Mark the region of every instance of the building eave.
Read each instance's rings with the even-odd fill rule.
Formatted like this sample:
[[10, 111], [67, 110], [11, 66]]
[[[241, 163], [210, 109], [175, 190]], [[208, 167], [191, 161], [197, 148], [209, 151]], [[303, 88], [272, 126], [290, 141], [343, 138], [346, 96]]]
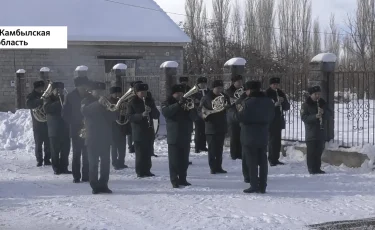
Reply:
[[188, 44], [190, 42], [123, 42], [103, 41], [68, 41], [68, 46], [136, 46], [163, 47], [182, 47]]

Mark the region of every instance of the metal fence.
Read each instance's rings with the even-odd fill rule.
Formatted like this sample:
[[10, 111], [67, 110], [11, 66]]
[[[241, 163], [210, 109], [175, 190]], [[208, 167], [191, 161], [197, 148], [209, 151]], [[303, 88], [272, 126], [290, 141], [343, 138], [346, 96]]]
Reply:
[[334, 99], [335, 97], [335, 142], [336, 142], [343, 146], [351, 146], [369, 144], [375, 144], [374, 128], [375, 128], [374, 118], [375, 112], [375, 72], [361, 71], [337, 71], [334, 76], [335, 86]]
[[[347, 71], [337, 70], [333, 76], [335, 84], [334, 93], [335, 104], [334, 109], [335, 116], [334, 141], [342, 146], [348, 147], [358, 145], [371, 144], [375, 145], [375, 138], [374, 134], [375, 126], [375, 72], [363, 71]], [[244, 81], [252, 80], [261, 80], [264, 89], [268, 88], [268, 82], [271, 77], [281, 77], [281, 82], [280, 87], [286, 94], [291, 105], [290, 110], [285, 113], [286, 127], [282, 133], [282, 139], [290, 141], [299, 141], [303, 142], [305, 139], [305, 130], [304, 125], [300, 117], [300, 109], [307, 96], [308, 80], [308, 73], [293, 72], [283, 73], [261, 75], [243, 74]], [[160, 105], [162, 92], [164, 89], [160, 88], [160, 76], [159, 74], [144, 76], [127, 76], [122, 79], [124, 92], [128, 91], [131, 82], [140, 80], [148, 84], [151, 92], [157, 104]], [[219, 79], [224, 81], [226, 89], [230, 84], [230, 74], [210, 74], [208, 75], [179, 75], [174, 77], [174, 82], [178, 82], [178, 78], [182, 76], [188, 77], [190, 86], [195, 84], [198, 77], [203, 76], [208, 78], [208, 87], [210, 87], [213, 81]], [[39, 78], [28, 78], [27, 75], [20, 80], [23, 99], [32, 89], [32, 83]], [[111, 85], [109, 79], [105, 79], [107, 86]]]

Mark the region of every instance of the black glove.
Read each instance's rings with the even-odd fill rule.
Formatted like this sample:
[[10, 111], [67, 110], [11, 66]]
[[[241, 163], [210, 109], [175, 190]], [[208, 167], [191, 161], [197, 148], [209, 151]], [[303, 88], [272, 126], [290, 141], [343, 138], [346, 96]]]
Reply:
[[187, 101], [187, 99], [183, 97], [179, 100], [178, 104], [179, 103], [181, 105], [185, 104]]

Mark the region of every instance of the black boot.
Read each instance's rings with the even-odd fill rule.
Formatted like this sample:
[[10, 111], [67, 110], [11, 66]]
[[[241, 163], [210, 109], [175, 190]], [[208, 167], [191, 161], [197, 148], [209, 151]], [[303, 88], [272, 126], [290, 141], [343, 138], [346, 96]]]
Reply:
[[279, 161], [278, 160], [276, 164], [279, 165], [285, 165], [285, 163]]
[[65, 168], [60, 170], [61, 174], [72, 174], [72, 171], [69, 171], [68, 168]]
[[100, 192], [109, 194], [113, 193], [112, 190], [111, 190], [107, 187], [103, 187], [105, 188], [100, 189]]
[[222, 169], [220, 169], [215, 172], [222, 174], [224, 174], [228, 172], [226, 171], [221, 168]]
[[46, 160], [44, 160], [44, 165], [47, 166], [52, 165], [51, 161], [48, 159]]
[[40, 161], [39, 163], [38, 161], [36, 166], [39, 167], [43, 166], [43, 162]]
[[245, 193], [256, 193], [258, 190], [251, 187], [242, 191]]
[[135, 153], [135, 149], [134, 146], [130, 146], [128, 149], [129, 153]]
[[189, 165], [192, 165], [192, 163], [193, 162], [189, 161]]
[[73, 179], [73, 183], [80, 183], [80, 179]]
[[191, 186], [191, 183], [190, 183], [185, 180], [183, 181], [179, 181], [179, 185], [182, 186]]
[[172, 187], [175, 188], [179, 188], [179, 184], [176, 182], [172, 182]]

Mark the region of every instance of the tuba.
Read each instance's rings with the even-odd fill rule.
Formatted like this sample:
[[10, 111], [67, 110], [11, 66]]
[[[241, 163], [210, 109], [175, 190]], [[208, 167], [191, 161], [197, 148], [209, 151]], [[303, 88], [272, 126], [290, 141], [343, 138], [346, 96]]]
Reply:
[[206, 108], [203, 106], [202, 109], [202, 115], [203, 119], [206, 119], [209, 115], [223, 111], [224, 111], [227, 104], [227, 103], [223, 94], [221, 94], [221, 95], [212, 100], [212, 110], [210, 110]]
[[189, 97], [191, 96], [197, 93], [198, 93], [199, 89], [199, 88], [196, 84], [195, 86], [188, 91], [188, 92], [183, 95], [183, 97], [187, 99], [185, 106], [184, 104], [184, 109], [186, 110], [190, 110], [194, 108], [195, 106], [195, 104], [193, 98]]
[[237, 89], [234, 93], [234, 98], [231, 98], [231, 105], [235, 104], [240, 98], [244, 92], [245, 92], [243, 87], [241, 87]]
[[135, 95], [133, 88], [130, 88], [118, 101], [115, 106], [119, 111], [120, 113], [119, 117], [116, 121], [116, 123], [120, 125], [124, 125], [128, 123], [129, 122], [128, 119], [122, 120], [122, 117], [125, 116], [126, 110], [126, 102]]
[[[47, 120], [43, 105], [40, 105], [40, 106], [34, 109], [32, 109], [32, 114], [36, 121], [37, 120], [39, 122], [46, 122]], [[42, 99], [44, 100], [49, 97], [52, 93], [52, 82], [50, 81], [47, 88], [44, 92], [40, 99]]]

